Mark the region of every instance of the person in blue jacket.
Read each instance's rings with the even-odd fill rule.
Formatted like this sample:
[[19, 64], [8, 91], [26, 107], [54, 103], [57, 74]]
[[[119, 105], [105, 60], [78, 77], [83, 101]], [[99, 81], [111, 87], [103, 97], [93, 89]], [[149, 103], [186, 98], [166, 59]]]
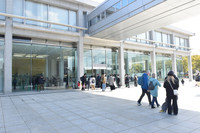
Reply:
[[150, 92], [148, 90], [148, 82], [149, 78], [148, 80], [149, 71], [147, 69], [146, 74], [145, 72], [142, 76], [142, 83], [141, 87], [142, 89], [142, 93], [138, 101], [137, 102], [138, 106], [142, 105], [141, 104], [141, 101], [145, 94], [147, 95], [149, 103], [149, 105], [151, 105], [151, 101]]
[[153, 99], [151, 103], [151, 107], [152, 109], [155, 108], [154, 103], [155, 101], [157, 105], [157, 107], [161, 106], [159, 105], [157, 100], [158, 94], [158, 86], [162, 86], [161, 85], [157, 79], [155, 79], [155, 73], [153, 73], [152, 76], [152, 78], [150, 78], [148, 83], [149, 85], [151, 81], [152, 82], [154, 87], [154, 89], [153, 90], [149, 90], [151, 95], [153, 96]]

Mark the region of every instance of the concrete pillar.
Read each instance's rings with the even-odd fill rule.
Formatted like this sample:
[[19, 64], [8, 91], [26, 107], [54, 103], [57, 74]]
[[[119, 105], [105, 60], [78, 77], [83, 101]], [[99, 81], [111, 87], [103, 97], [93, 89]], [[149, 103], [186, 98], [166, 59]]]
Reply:
[[192, 62], [191, 53], [188, 57], [188, 69], [189, 81], [192, 81], [193, 77], [192, 68]]
[[124, 85], [124, 77], [125, 73], [124, 66], [124, 49], [123, 42], [120, 43], [119, 54], [119, 74], [121, 82], [121, 85]]
[[156, 55], [155, 48], [153, 48], [153, 51], [151, 53], [151, 58], [152, 70], [151, 70], [153, 74], [154, 72], [156, 75], [156, 79], [157, 77], [156, 64]]
[[59, 76], [61, 80], [61, 81], [60, 85], [62, 86], [63, 85], [64, 73], [64, 65], [63, 52], [61, 51], [60, 55], [59, 68]]
[[79, 81], [81, 76], [83, 76], [84, 72], [84, 55], [83, 40], [83, 31], [80, 31], [80, 36], [79, 40], [77, 44], [77, 49], [78, 59], [77, 74], [77, 81]]
[[53, 59], [52, 57], [51, 62], [51, 76], [57, 76], [57, 64], [56, 59]]
[[166, 73], [166, 64], [164, 59], [163, 61], [163, 65], [162, 78], [165, 78], [167, 76]]
[[[4, 56], [4, 89], [3, 91], [5, 94], [13, 92], [12, 91], [12, 18], [8, 17], [6, 17], [5, 32], [5, 39]], [[12, 1], [14, 0], [6, 0], [6, 13], [12, 14], [12, 6], [13, 8], [12, 3], [13, 5]]]
[[176, 53], [174, 52], [172, 56], [172, 70], [173, 70], [175, 75], [177, 76], [177, 68], [176, 57]]

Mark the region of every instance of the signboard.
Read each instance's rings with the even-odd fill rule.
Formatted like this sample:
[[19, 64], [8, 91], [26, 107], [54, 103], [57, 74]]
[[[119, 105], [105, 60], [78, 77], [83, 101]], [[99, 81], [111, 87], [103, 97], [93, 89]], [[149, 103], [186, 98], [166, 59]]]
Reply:
[[106, 64], [93, 64], [93, 69], [106, 69]]

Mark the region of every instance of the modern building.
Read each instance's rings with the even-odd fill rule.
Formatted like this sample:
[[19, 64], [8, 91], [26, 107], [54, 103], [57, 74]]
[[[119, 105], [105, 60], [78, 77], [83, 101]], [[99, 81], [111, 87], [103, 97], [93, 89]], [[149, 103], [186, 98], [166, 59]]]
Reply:
[[[192, 80], [192, 68], [189, 38], [195, 34], [170, 26], [165, 26], [173, 22], [168, 20], [171, 16], [162, 20], [163, 16], [159, 16], [156, 21], [152, 19], [158, 15], [154, 13], [162, 13], [153, 11], [158, 8], [162, 8], [166, 4], [164, 0], [148, 0], [145, 2], [142, 0], [109, 0], [96, 7], [95, 3], [88, 2], [83, 2], [75, 0], [0, 0], [0, 93], [9, 93], [17, 91], [35, 91], [38, 83], [38, 77], [44, 76], [45, 80], [45, 89], [64, 89], [67, 83], [68, 88], [75, 88], [78, 81], [83, 74], [87, 72], [87, 76], [106, 73], [107, 75], [112, 74], [119, 74], [123, 85], [124, 77], [126, 73], [132, 76], [136, 75], [140, 76], [143, 70], [149, 70], [157, 74], [158, 80], [163, 80], [169, 70], [172, 70], [180, 77], [184, 76], [183, 71], [182, 57], [187, 56], [189, 69], [189, 79]], [[152, 10], [152, 15], [149, 20], [145, 19], [145, 14], [149, 14]], [[175, 3], [180, 3], [184, 5], [183, 1]], [[167, 0], [168, 4], [172, 1]], [[167, 10], [166, 8], [161, 11]]]

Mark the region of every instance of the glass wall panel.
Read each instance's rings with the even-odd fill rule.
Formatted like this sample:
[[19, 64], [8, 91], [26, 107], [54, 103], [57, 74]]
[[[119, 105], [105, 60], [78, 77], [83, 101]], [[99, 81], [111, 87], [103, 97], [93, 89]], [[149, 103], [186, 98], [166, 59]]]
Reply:
[[122, 6], [126, 6], [128, 4], [128, 0], [122, 0]]
[[90, 49], [84, 49], [84, 73], [87, 73], [88, 75], [92, 75], [93, 71], [92, 73], [92, 50]]
[[76, 57], [76, 48], [59, 47], [46, 45], [32, 44], [28, 44], [14, 43], [13, 46], [13, 91], [25, 91], [29, 90], [38, 91], [45, 89], [46, 90], [58, 89], [71, 88], [75, 88], [76, 80], [76, 69], [75, 65]]
[[31, 45], [29, 44], [18, 43], [14, 43], [13, 45], [13, 49], [12, 66], [12, 83], [13, 91], [30, 91], [31, 89]]
[[106, 50], [103, 48], [95, 48], [93, 49], [92, 50], [92, 55], [93, 67], [94, 73], [96, 73], [100, 74], [105, 73], [106, 67]]
[[[68, 13], [68, 10], [64, 9], [51, 6], [50, 5], [49, 16], [49, 21], [54, 22], [65, 24], [69, 24], [68, 20], [69, 21], [68, 15], [69, 17]], [[60, 29], [64, 30], [68, 30], [68, 27], [56, 25], [51, 25], [52, 28]], [[74, 24], [75, 22], [76, 21], [72, 22], [70, 22]], [[70, 14], [73, 16], [72, 14], [74, 13]]]
[[4, 67], [3, 63], [4, 65], [4, 41], [2, 40], [0, 40], [0, 92], [4, 91], [3, 90], [4, 84], [3, 85], [4, 81], [4, 70], [3, 65]]
[[111, 74], [119, 74], [117, 67], [118, 69], [118, 51], [115, 49], [106, 49], [106, 65], [107, 63], [106, 67], [107, 66], [106, 70], [106, 74], [110, 75]]
[[[0, 0], [0, 12], [5, 13], [6, 11], [5, 4], [5, 0]], [[5, 17], [4, 16], [0, 16], [0, 19], [3, 19], [4, 21]]]
[[[23, 16], [24, 8], [23, 3], [24, 5], [24, 0], [13, 0], [13, 14], [19, 16]], [[21, 22], [20, 23], [24, 21], [21, 19], [13, 18], [13, 21], [17, 22]]]
[[[28, 17], [37, 19], [42, 20], [46, 20], [46, 22], [48, 17], [47, 16], [48, 13], [47, 12], [47, 5], [39, 3], [32, 2], [30, 1], [26, 1], [26, 5], [25, 16]], [[34, 25], [47, 27], [47, 25], [48, 24], [39, 22], [33, 21], [31, 21], [27, 20], [26, 23], [29, 24]]]
[[[60, 70], [63, 70], [64, 70], [64, 73], [61, 71], [60, 77], [63, 79], [63, 78], [67, 80], [64, 81], [64, 86], [66, 86], [68, 88], [75, 88], [76, 82], [77, 84], [76, 78], [77, 72], [76, 61], [75, 57], [76, 59], [76, 49], [74, 48], [69, 48], [63, 47], [62, 50], [64, 66], [63, 67], [65, 69], [62, 69], [62, 67], [61, 65]], [[62, 59], [61, 61], [60, 59], [60, 63], [62, 66]]]
[[[161, 32], [155, 32], [156, 38], [157, 43], [158, 42], [162, 42], [162, 36]], [[159, 43], [156, 45], [161, 46], [163, 45]]]
[[133, 80], [134, 75], [137, 75], [138, 77], [142, 76], [143, 72], [143, 71], [150, 70], [151, 72], [151, 57], [149, 53], [138, 52], [132, 51], [128, 51], [124, 53], [125, 57], [125, 70], [126, 74], [129, 74], [132, 82]]
[[[77, 24], [77, 19], [76, 12], [74, 11], [69, 11], [69, 25], [71, 25], [76, 26]], [[74, 28], [70, 28], [70, 31], [76, 31], [76, 29]]]
[[183, 60], [181, 56], [176, 56], [176, 60], [177, 70], [177, 77], [179, 78], [183, 78], [184, 76], [183, 64]]
[[157, 76], [158, 80], [164, 80], [164, 79], [167, 75], [167, 74], [171, 69], [172, 71], [172, 60], [170, 55], [165, 55], [157, 54], [156, 57], [156, 66]]

